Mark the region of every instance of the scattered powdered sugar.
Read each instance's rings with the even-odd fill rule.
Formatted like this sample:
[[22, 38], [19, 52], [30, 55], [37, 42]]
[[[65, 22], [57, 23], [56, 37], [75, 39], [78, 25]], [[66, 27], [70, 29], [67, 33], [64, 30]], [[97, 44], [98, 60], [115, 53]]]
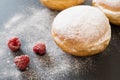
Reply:
[[[18, 80], [22, 79], [20, 78], [21, 73], [15, 68], [15, 65], [13, 64], [13, 61], [10, 58], [4, 58], [4, 59], [0, 60], [0, 63], [1, 65], [0, 66], [1, 69], [0, 69], [0, 80], [8, 80], [10, 77], [13, 77], [13, 79], [15, 79], [16, 80], [17, 79]], [[17, 78], [18, 78], [18, 79]]]
[[37, 73], [40, 77], [43, 80], [57, 80], [55, 79], [62, 80], [60, 79], [65, 78], [70, 75], [75, 76], [80, 75], [84, 75], [89, 73], [89, 71], [94, 70], [94, 59], [90, 57], [83, 58], [71, 56], [64, 53], [57, 53], [56, 51], [56, 54], [52, 56], [52, 53], [48, 54], [45, 55], [45, 56], [34, 58], [34, 60], [32, 61], [34, 66], [30, 66], [33, 68], [34, 68], [35, 71], [39, 71]]
[[7, 61], [8, 65], [10, 62], [8, 59]]
[[[76, 57], [72, 56], [65, 53], [56, 45], [52, 38], [51, 33], [51, 25], [54, 18], [58, 12], [52, 11], [51, 11], [48, 9], [37, 9], [31, 8], [33, 9], [30, 9], [32, 14], [29, 15], [20, 13], [19, 14], [15, 14], [9, 21], [4, 24], [5, 28], [4, 27], [5, 31], [4, 32], [0, 32], [3, 35], [0, 37], [4, 39], [0, 40], [3, 43], [0, 43], [2, 45], [6, 46], [6, 43], [8, 39], [14, 36], [18, 36], [19, 37], [22, 44], [21, 48], [22, 49], [17, 52], [10, 52], [10, 50], [6, 47], [0, 49], [0, 60], [4, 55], [6, 56], [4, 60], [4, 62], [0, 62], [3, 65], [0, 65], [0, 69], [1, 67], [4, 69], [0, 70], [0, 78], [1, 80], [7, 77], [8, 78], [15, 77], [12, 79], [19, 80], [24, 80], [24, 79], [28, 80], [35, 80], [39, 79], [44, 80], [61, 80], [70, 76], [83, 75], [87, 73], [92, 69], [94, 65], [93, 63], [94, 59], [89, 57], [90, 58], [86, 58]], [[18, 71], [13, 62], [14, 57], [17, 55], [22, 55], [20, 54], [25, 54], [29, 55], [31, 60], [29, 65], [26, 71]], [[40, 56], [33, 53], [32, 49], [34, 44], [35, 44], [40, 42], [44, 42], [46, 44], [47, 50], [47, 54], [43, 56]], [[25, 78], [23, 79], [21, 78]], [[5, 55], [6, 54], [8, 55]], [[4, 67], [5, 66], [7, 67]]]
[[[15, 15], [12, 19], [11, 19], [4, 25], [6, 29], [9, 28], [15, 27], [13, 26], [17, 24], [18, 24], [18, 21], [19, 23], [22, 18], [24, 16], [20, 14]], [[16, 21], [17, 21], [17, 22], [16, 23]]]

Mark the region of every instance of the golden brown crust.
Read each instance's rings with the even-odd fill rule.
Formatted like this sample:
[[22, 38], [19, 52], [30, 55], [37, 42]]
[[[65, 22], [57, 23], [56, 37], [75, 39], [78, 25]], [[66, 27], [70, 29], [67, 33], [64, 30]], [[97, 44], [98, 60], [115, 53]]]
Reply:
[[100, 45], [103, 45], [103, 47], [97, 50], [90, 51], [84, 50], [82, 50], [78, 52], [73, 52], [70, 50], [69, 50], [62, 45], [61, 45], [57, 42], [55, 41], [58, 46], [61, 47], [62, 50], [67, 53], [75, 56], [89, 56], [93, 55], [98, 54], [103, 51], [104, 51], [104, 50], [107, 46], [110, 40], [111, 39], [109, 39], [105, 41]]
[[52, 35], [57, 45], [64, 51], [70, 54], [78, 56], [88, 56], [96, 54], [104, 50], [107, 46], [110, 40], [111, 36], [111, 31], [108, 19], [106, 17], [99, 9], [93, 7], [87, 6], [75, 6], [77, 7], [70, 8], [61, 12], [61, 13], [57, 15], [57, 16], [54, 20], [52, 27]]
[[[64, 40], [64, 38], [57, 36], [56, 35], [54, 32], [54, 31], [52, 31], [53, 33], [52, 34], [54, 38], [54, 39], [54, 40], [59, 47], [65, 52], [72, 55], [79, 56], [89, 56], [97, 54], [103, 51], [104, 51], [104, 50], [107, 46], [109, 44], [110, 38], [109, 38], [105, 40], [101, 43], [99, 44], [101, 45], [96, 45], [97, 48], [92, 50], [92, 48], [96, 47], [92, 44], [99, 42], [97, 41], [87, 44], [89, 45], [88, 49], [84, 44], [85, 43], [81, 43], [77, 41], [76, 42], [74, 38], [74, 40], [69, 39], [65, 41]], [[64, 44], [62, 44], [58, 41], [55, 39], [55, 36], [57, 39], [58, 37], [60, 41], [63, 42], [64, 41]], [[74, 51], [71, 49], [73, 48], [77, 49]], [[69, 49], [68, 47], [69, 45]], [[78, 44], [80, 45], [77, 45]]]
[[51, 9], [56, 10], [62, 10], [67, 8], [73, 6], [80, 4], [81, 4], [85, 1], [83, 0], [40, 0], [42, 4], [46, 6]]
[[93, 5], [98, 5], [104, 7], [106, 9], [113, 11], [119, 12], [120, 10], [120, 0], [103, 0], [105, 1], [101, 0], [93, 0], [92, 4], [93, 2]]

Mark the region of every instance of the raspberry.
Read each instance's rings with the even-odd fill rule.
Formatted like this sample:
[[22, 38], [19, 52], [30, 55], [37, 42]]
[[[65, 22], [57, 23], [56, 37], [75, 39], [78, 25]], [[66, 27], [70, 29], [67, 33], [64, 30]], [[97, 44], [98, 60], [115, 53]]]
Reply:
[[23, 55], [15, 57], [14, 62], [16, 65], [20, 70], [25, 70], [28, 65], [30, 61], [30, 59], [28, 55]]
[[46, 53], [46, 47], [44, 43], [39, 43], [35, 45], [34, 44], [33, 51], [38, 54], [43, 55]]
[[8, 46], [12, 51], [16, 51], [20, 48], [21, 44], [19, 40], [19, 38], [15, 37], [13, 38], [11, 38], [8, 42]]

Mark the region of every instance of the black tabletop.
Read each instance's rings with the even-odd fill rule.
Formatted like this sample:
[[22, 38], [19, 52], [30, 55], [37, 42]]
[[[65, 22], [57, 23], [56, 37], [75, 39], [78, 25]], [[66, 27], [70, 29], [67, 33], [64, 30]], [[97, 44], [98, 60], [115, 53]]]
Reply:
[[[51, 36], [51, 25], [54, 18], [59, 12], [51, 10], [41, 5], [38, 0], [0, 0], [0, 80], [120, 80], [120, 27], [111, 24], [112, 34], [112, 38], [110, 44], [106, 49], [105, 51], [100, 54], [88, 57], [77, 57], [69, 55], [63, 52], [54, 42]], [[31, 60], [29, 65], [27, 69], [23, 71], [18, 70], [13, 61], [15, 56], [21, 55], [24, 54], [29, 55]], [[7, 42], [9, 38], [14, 37], [12, 36], [17, 36], [19, 37], [22, 44], [21, 48], [19, 51], [13, 52], [9, 50], [7, 46]], [[43, 56], [36, 55], [32, 50], [33, 45], [38, 42], [42, 42], [46, 43], [47, 48], [47, 52], [48, 53]], [[86, 0], [85, 4], [89, 5], [91, 4], [91, 0]]]

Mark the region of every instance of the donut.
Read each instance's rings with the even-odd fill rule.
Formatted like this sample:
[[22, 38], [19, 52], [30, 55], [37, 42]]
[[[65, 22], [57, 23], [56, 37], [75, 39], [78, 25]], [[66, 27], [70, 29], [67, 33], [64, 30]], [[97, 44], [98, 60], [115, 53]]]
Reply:
[[108, 19], [102, 11], [95, 7], [82, 5], [80, 6], [75, 6], [64, 10], [59, 13], [55, 18], [52, 24], [51, 32], [53, 39], [58, 46], [66, 53], [76, 56], [89, 56], [97, 54], [105, 50], [105, 49], [108, 45], [110, 41], [111, 37], [111, 27]]
[[73, 6], [81, 4], [85, 1], [83, 0], [40, 0], [41, 3], [51, 9], [55, 10], [59, 10], [60, 11]]
[[111, 23], [115, 24], [116, 25], [120, 26], [120, 0], [103, 0], [105, 1], [101, 0], [93, 0], [92, 4], [94, 4], [92, 5], [98, 8], [104, 12], [109, 19]]

